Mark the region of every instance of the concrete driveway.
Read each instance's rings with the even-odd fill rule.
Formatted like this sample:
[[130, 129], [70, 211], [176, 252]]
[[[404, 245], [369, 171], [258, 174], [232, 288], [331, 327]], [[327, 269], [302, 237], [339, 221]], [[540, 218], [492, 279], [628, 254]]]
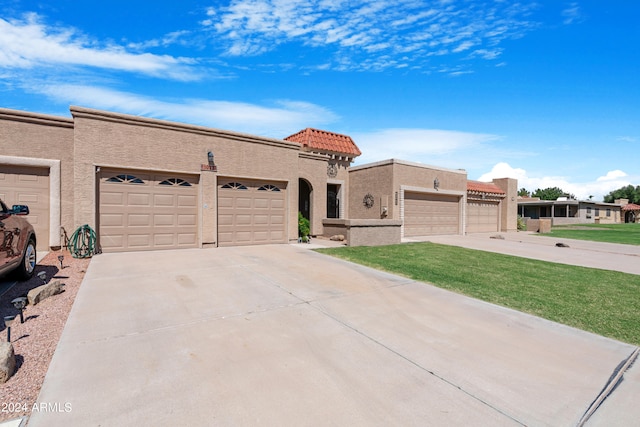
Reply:
[[[345, 425], [465, 425], [577, 425], [612, 378], [616, 381], [624, 372], [620, 367], [637, 351], [635, 347], [472, 299], [417, 282], [334, 259], [292, 244], [264, 246], [99, 255], [92, 260], [47, 374], [38, 402], [45, 410], [33, 412], [28, 427], [74, 426]], [[612, 409], [640, 417], [637, 403], [631, 395]], [[598, 424], [612, 424], [606, 415]]]

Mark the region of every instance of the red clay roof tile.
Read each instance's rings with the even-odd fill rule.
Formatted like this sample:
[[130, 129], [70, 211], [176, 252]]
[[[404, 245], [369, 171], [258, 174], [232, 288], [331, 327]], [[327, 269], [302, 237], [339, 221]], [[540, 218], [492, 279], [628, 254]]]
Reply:
[[467, 191], [473, 191], [482, 193], [499, 194], [506, 194], [504, 191], [494, 184], [490, 183], [475, 181], [471, 181], [467, 180]]
[[312, 151], [319, 151], [343, 154], [355, 157], [361, 155], [361, 151], [349, 136], [311, 128], [307, 128], [297, 133], [289, 136], [283, 139], [289, 141], [296, 142]]
[[621, 210], [626, 211], [631, 211], [640, 210], [640, 205], [635, 204], [631, 203], [633, 204], [628, 204], [622, 207]]

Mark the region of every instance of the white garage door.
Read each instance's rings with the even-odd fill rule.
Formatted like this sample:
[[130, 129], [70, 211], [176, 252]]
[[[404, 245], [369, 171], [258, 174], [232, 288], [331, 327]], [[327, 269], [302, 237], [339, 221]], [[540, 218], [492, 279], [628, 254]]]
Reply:
[[102, 169], [100, 178], [99, 199], [98, 205], [99, 213], [99, 240], [101, 248], [104, 252], [113, 252], [189, 248], [197, 247], [198, 185], [198, 177], [149, 172], [106, 170]]
[[498, 231], [499, 220], [499, 204], [496, 202], [469, 202], [467, 205], [467, 233], [494, 232]]
[[34, 227], [36, 234], [38, 250], [49, 250], [50, 213], [49, 168], [43, 168], [0, 165], [0, 197], [10, 209], [15, 204], [28, 205], [30, 213], [26, 218]]
[[404, 236], [411, 236], [441, 235], [452, 234], [458, 234], [460, 221], [459, 197], [450, 195], [441, 195], [429, 193], [405, 192], [404, 201]]
[[286, 212], [286, 184], [279, 182], [254, 181], [229, 178], [220, 178], [218, 182], [218, 240], [219, 246], [229, 246], [280, 243], [287, 243], [287, 237], [285, 224]]

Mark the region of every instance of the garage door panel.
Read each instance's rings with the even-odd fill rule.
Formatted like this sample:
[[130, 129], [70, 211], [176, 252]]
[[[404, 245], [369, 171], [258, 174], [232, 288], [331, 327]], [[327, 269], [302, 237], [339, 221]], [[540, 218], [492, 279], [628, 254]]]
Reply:
[[191, 208], [196, 207], [197, 203], [197, 198], [195, 195], [193, 196], [178, 195], [177, 200], [177, 205], [178, 207], [182, 207]]
[[149, 194], [137, 193], [129, 193], [127, 196], [127, 204], [130, 206], [151, 206], [151, 198]]
[[100, 196], [100, 200], [101, 204], [105, 205], [120, 206], [124, 206], [125, 204], [124, 199], [126, 194], [104, 191], [106, 192], [101, 192]]
[[127, 243], [129, 248], [150, 248], [151, 238], [149, 234], [129, 234], [125, 237], [127, 237]]
[[197, 224], [197, 216], [195, 215], [182, 214], [178, 214], [177, 221], [179, 226], [196, 226]]
[[244, 197], [240, 197], [235, 199], [235, 208], [244, 209], [252, 209], [252, 199], [250, 198]]
[[0, 178], [0, 198], [10, 207], [16, 204], [24, 204], [29, 206], [30, 213], [26, 218], [33, 226], [36, 233], [38, 250], [49, 250], [50, 217], [49, 168], [8, 165], [1, 165], [2, 171]]
[[490, 232], [494, 232], [498, 231], [499, 223], [499, 202], [483, 202], [468, 202], [467, 227], [467, 232], [471, 233]]
[[154, 201], [154, 206], [159, 207], [174, 207], [175, 205], [174, 195], [168, 194], [170, 195], [162, 194], [155, 194], [154, 196], [153, 203]]
[[285, 222], [285, 216], [286, 184], [254, 180], [242, 180], [234, 178], [219, 178], [218, 195], [218, 240], [220, 246], [278, 243], [286, 243]]
[[457, 234], [459, 231], [459, 208], [460, 198], [456, 196], [446, 195], [440, 195], [429, 193], [416, 193], [406, 192], [404, 203], [404, 236], [415, 236], [445, 234]]
[[[109, 252], [135, 250], [169, 249], [183, 247], [197, 247], [197, 179], [192, 177], [169, 176], [165, 174], [144, 174], [134, 171], [114, 171], [109, 169], [101, 171], [99, 205], [100, 216], [99, 233], [102, 249]], [[117, 215], [126, 215], [124, 227], [117, 219]], [[192, 185], [180, 185], [189, 180]], [[178, 237], [182, 235], [190, 237]]]

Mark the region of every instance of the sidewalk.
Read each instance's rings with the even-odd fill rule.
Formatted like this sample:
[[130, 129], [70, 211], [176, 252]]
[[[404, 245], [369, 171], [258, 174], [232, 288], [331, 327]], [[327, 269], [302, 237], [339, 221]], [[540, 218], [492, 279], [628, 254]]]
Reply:
[[[549, 237], [530, 232], [503, 232], [499, 233], [484, 233], [461, 235], [428, 236], [404, 239], [403, 242], [415, 242], [424, 241], [498, 253], [558, 263], [623, 272], [640, 275], [640, 246], [597, 242]], [[556, 243], [562, 243], [569, 247], [557, 247]]]

